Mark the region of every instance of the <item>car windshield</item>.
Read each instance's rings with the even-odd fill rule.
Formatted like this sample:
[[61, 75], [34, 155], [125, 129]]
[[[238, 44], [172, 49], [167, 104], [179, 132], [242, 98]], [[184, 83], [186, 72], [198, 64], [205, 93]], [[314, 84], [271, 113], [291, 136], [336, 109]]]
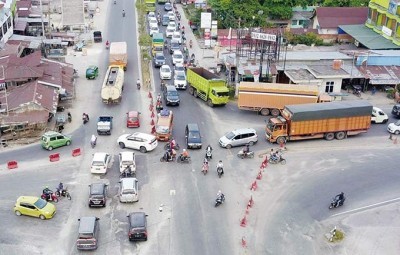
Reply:
[[236, 135], [232, 132], [230, 132], [226, 134], [225, 137], [230, 140], [234, 138], [235, 136]]
[[35, 206], [36, 207], [40, 209], [44, 208], [47, 204], [48, 203], [44, 200], [39, 198], [34, 204]]
[[396, 126], [400, 126], [400, 120], [395, 123]]
[[156, 59], [161, 61], [165, 60], [165, 57], [163, 56], [157, 56]]
[[184, 71], [184, 67], [182, 66], [176, 65], [175, 68], [176, 71]]
[[100, 161], [93, 161], [92, 164], [92, 166], [104, 166], [104, 162]]
[[274, 126], [275, 126], [273, 122], [269, 121], [267, 124], [267, 129], [273, 131], [274, 130]]
[[176, 78], [178, 80], [185, 80], [185, 76], [181, 75], [177, 75]]
[[170, 69], [168, 68], [161, 68], [161, 72], [168, 73], [170, 72]]
[[172, 28], [169, 28], [168, 27], [167, 32], [173, 32], [176, 31]]
[[178, 59], [182, 59], [183, 57], [179, 52], [178, 54], [174, 54], [173, 58]]
[[169, 127], [167, 126], [157, 126], [156, 128], [156, 132], [160, 134], [165, 134], [169, 133]]
[[178, 93], [175, 91], [171, 91], [166, 94], [169, 96], [175, 97], [178, 96]]
[[133, 165], [133, 161], [122, 161], [122, 165], [128, 166], [129, 165]]
[[122, 194], [135, 194], [135, 190], [131, 189], [127, 189], [123, 190]]
[[189, 134], [189, 138], [194, 138], [195, 139], [200, 138], [200, 134], [197, 132], [190, 132]]

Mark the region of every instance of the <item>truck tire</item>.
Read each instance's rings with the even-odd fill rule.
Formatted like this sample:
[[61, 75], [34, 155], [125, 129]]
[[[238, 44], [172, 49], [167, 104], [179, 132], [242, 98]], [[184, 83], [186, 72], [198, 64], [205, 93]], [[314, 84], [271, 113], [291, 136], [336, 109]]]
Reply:
[[271, 115], [274, 117], [276, 117], [280, 115], [280, 110], [278, 109], [272, 109], [271, 111]]
[[189, 94], [192, 95], [194, 94], [194, 90], [192, 86], [189, 86]]
[[279, 144], [285, 144], [286, 142], [286, 138], [284, 137], [278, 137], [276, 141], [278, 145]]
[[337, 140], [341, 140], [345, 138], [346, 137], [346, 133], [342, 131], [341, 132], [337, 132], [335, 135], [335, 136]]
[[211, 100], [212, 99], [208, 99], [207, 102], [208, 106], [213, 107], [214, 105]]
[[266, 108], [264, 108], [260, 110], [260, 114], [263, 116], [268, 116], [270, 114], [270, 110]]
[[333, 133], [326, 133], [325, 135], [325, 139], [329, 141], [333, 140], [335, 138], [335, 134]]
[[196, 99], [198, 97], [198, 93], [196, 89], [195, 88], [193, 94]]

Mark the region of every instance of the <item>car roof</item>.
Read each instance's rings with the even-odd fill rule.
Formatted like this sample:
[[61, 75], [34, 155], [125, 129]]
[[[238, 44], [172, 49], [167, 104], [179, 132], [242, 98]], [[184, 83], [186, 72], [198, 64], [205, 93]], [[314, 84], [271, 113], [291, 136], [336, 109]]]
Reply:
[[144, 224], [144, 220], [146, 216], [147, 215], [143, 212], [132, 212], [131, 214], [130, 212], [128, 216], [129, 220], [130, 226], [135, 225], [137, 225], [137, 223]]
[[179, 50], [174, 50], [173, 54], [179, 54], [183, 55], [181, 51]]
[[93, 183], [91, 184], [90, 185], [90, 190], [92, 195], [96, 195], [103, 194], [104, 188], [107, 185], [104, 183]]
[[139, 132], [136, 132], [132, 134], [132, 136], [139, 137], [147, 139], [152, 139], [156, 137], [153, 135], [148, 134]]
[[252, 132], [256, 133], [256, 130], [252, 128], [242, 128], [240, 129], [236, 129], [232, 131], [232, 132], [236, 134], [240, 134]]
[[162, 65], [161, 68], [166, 68], [167, 66], [170, 70], [171, 69], [170, 66], [165, 64], [166, 65]]
[[81, 217], [80, 219], [79, 230], [78, 230], [80, 234], [88, 233], [92, 233], [92, 232], [94, 228], [95, 223], [97, 219], [96, 217], [92, 216], [88, 216], [84, 217]]
[[39, 198], [40, 197], [30, 196], [22, 196], [18, 197], [17, 201], [18, 203], [23, 202], [32, 204], [36, 202]]
[[133, 152], [127, 151], [124, 151], [120, 152], [120, 153], [122, 161], [129, 160], [131, 160], [135, 158], [135, 156]]
[[158, 52], [157, 54], [156, 52], [156, 58], [157, 56], [161, 56], [165, 57], [163, 53]]
[[47, 132], [42, 135], [45, 136], [51, 136], [60, 135], [64, 135], [58, 132], [52, 131], [47, 131]]
[[101, 152], [96, 152], [97, 153], [94, 153], [93, 158], [94, 159], [92, 160], [99, 159], [103, 160], [106, 155], [107, 154], [109, 153]]
[[166, 85], [166, 90], [168, 91], [172, 91], [170, 90], [175, 91], [176, 91], [176, 89], [174, 85]]
[[199, 128], [197, 123], [190, 123], [188, 124], [187, 125], [189, 130], [194, 131], [199, 131]]

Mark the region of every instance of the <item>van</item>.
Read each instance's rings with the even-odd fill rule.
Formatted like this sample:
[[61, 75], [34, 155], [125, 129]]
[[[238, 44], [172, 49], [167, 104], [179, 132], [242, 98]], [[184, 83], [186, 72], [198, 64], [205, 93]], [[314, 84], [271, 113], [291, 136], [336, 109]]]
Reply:
[[50, 151], [56, 148], [63, 146], [68, 146], [72, 143], [71, 138], [60, 133], [53, 131], [49, 131], [45, 133], [44, 133], [41, 138], [41, 143], [42, 147]]
[[138, 202], [139, 200], [138, 187], [138, 181], [136, 178], [132, 178], [128, 177], [130, 178], [124, 178], [120, 179], [119, 184], [119, 192], [118, 190], [119, 201], [123, 203], [130, 202]]
[[173, 121], [173, 112], [166, 109], [163, 110], [161, 110], [161, 112], [157, 114], [157, 122], [155, 127], [156, 129], [156, 136], [157, 140], [164, 141], [168, 141], [172, 135]]
[[371, 117], [371, 122], [374, 123], [386, 123], [388, 121], [388, 117], [386, 113], [384, 112], [380, 108], [374, 107], [373, 106]]
[[220, 138], [219, 142], [220, 146], [229, 149], [232, 147], [236, 146], [240, 146], [248, 144], [251, 145], [255, 144], [258, 140], [258, 137], [255, 129], [251, 128], [242, 128], [244, 129], [240, 129], [234, 130], [226, 134], [222, 137]]
[[96, 206], [106, 207], [107, 195], [107, 185], [103, 183], [93, 183], [89, 185], [89, 204], [88, 202], [89, 207]]
[[400, 104], [397, 104], [393, 106], [392, 111], [392, 115], [396, 117], [397, 118], [399, 118], [400, 116]]
[[111, 155], [107, 153], [100, 152], [96, 152], [93, 156], [93, 157], [90, 170], [91, 170], [91, 173], [100, 174], [106, 174], [108, 168], [109, 168], [111, 160]]
[[140, 120], [139, 118], [140, 112], [134, 111], [129, 111], [127, 114], [127, 127], [130, 128], [136, 127], [140, 127]]
[[132, 173], [135, 173], [136, 171], [135, 154], [132, 152], [129, 151], [119, 152], [119, 165], [120, 173], [124, 172], [125, 169], [130, 168]]
[[78, 237], [76, 243], [77, 249], [80, 250], [93, 250], [97, 249], [98, 245], [99, 223], [99, 217], [90, 216], [88, 217], [82, 217], [78, 219], [79, 223], [78, 232]]
[[170, 105], [178, 105], [179, 107], [180, 102], [180, 98], [178, 93], [175, 87], [175, 86], [170, 85], [166, 85], [164, 91], [164, 97], [165, 103], [167, 106]]
[[187, 124], [185, 130], [185, 134], [186, 144], [188, 149], [195, 148], [201, 149], [202, 148], [202, 144], [200, 131], [198, 126], [197, 123], [189, 123], [191, 124]]
[[128, 215], [129, 227], [128, 235], [129, 241], [133, 241], [142, 240], [147, 241], [148, 236], [147, 229], [147, 215], [143, 212], [133, 212]]

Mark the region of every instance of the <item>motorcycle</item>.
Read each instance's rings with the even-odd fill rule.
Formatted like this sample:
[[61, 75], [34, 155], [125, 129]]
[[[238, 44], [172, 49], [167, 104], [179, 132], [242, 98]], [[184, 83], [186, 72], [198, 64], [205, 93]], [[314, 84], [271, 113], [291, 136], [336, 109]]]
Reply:
[[156, 105], [156, 111], [159, 113], [162, 109], [163, 111], [163, 106], [161, 100], [157, 100]]
[[165, 154], [160, 158], [160, 162], [174, 162], [176, 159], [176, 155], [172, 155], [172, 156], [168, 158], [166, 154]]
[[47, 201], [47, 202], [52, 201], [56, 203], [58, 203], [59, 199], [58, 201], [58, 198], [55, 193], [53, 193], [53, 192], [49, 194], [49, 198], [46, 194], [42, 194], [41, 197], [43, 199]]
[[68, 122], [71, 123], [72, 121], [72, 116], [70, 112], [69, 111], [67, 115], [68, 117]]
[[330, 204], [329, 209], [335, 208], [339, 207], [343, 205], [345, 201], [345, 199], [344, 195], [342, 200], [339, 199], [339, 196], [337, 196], [333, 198], [331, 203]]
[[205, 175], [208, 173], [209, 165], [205, 163], [203, 163], [202, 169], [202, 173]]
[[242, 151], [244, 150], [240, 150], [237, 154], [238, 157], [242, 159], [247, 158], [253, 158], [254, 156], [254, 151], [244, 152]]
[[137, 81], [137, 89], [140, 90], [141, 86], [140, 81]]
[[56, 196], [59, 197], [65, 197], [69, 200], [71, 200], [72, 199], [69, 192], [68, 192], [67, 188], [66, 188], [62, 189], [61, 193], [60, 194], [60, 190], [57, 189], [57, 191], [55, 193]]
[[191, 160], [190, 156], [189, 156], [185, 158], [181, 155], [179, 155], [178, 159], [177, 157], [177, 162], [180, 163], [190, 163], [191, 161]]
[[129, 165], [128, 167], [123, 170], [123, 172], [121, 172], [120, 177], [120, 178], [124, 178], [133, 177], [135, 176], [135, 171], [134, 173]]
[[125, 17], [125, 12], [122, 12], [122, 17]]
[[83, 124], [86, 124], [89, 120], [89, 116], [87, 114], [83, 114], [82, 118], [83, 122]]
[[286, 160], [281, 156], [277, 157], [270, 157], [268, 161], [268, 162], [272, 164], [276, 164], [281, 163], [283, 165], [287, 164], [286, 163]]
[[208, 148], [206, 150], [206, 159], [208, 160], [212, 159], [212, 150]]
[[[170, 142], [167, 142], [169, 143], [165, 144], [164, 148], [165, 150], [169, 150], [170, 148]], [[176, 142], [175, 145], [173, 149], [178, 150], [180, 149], [180, 147]]]
[[221, 167], [217, 167], [217, 173], [219, 178], [221, 178], [224, 172], [223, 173], [223, 168]]
[[90, 143], [92, 148], [94, 148], [96, 145], [97, 141], [97, 137], [93, 138], [95, 139], [91, 139]]
[[220, 197], [219, 195], [215, 201], [215, 207], [217, 207], [223, 203], [224, 203], [225, 199], [225, 196], [222, 194]]

